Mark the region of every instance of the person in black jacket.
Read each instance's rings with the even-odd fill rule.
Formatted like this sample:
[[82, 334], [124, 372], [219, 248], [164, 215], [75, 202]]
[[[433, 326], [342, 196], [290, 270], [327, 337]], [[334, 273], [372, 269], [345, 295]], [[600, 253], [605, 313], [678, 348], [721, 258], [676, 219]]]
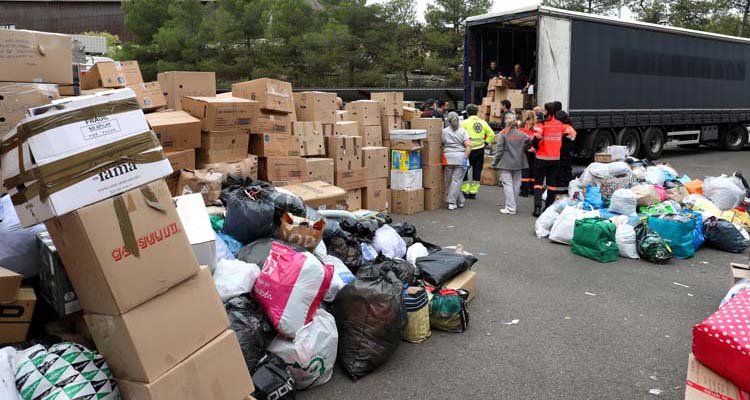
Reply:
[[568, 193], [568, 187], [570, 182], [573, 178], [572, 170], [572, 166], [575, 150], [575, 145], [576, 131], [572, 126], [572, 122], [569, 116], [565, 111], [560, 110], [555, 113], [556, 119], [565, 125], [565, 133], [562, 138], [560, 153], [559, 173], [557, 181], [559, 185], [557, 192], [558, 195], [564, 195]]

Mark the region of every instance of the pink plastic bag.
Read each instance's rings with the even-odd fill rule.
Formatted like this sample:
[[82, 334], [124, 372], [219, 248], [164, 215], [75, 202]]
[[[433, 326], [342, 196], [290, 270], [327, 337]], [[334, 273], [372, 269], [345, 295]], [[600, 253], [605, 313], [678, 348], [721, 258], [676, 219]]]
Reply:
[[666, 197], [666, 192], [665, 188], [659, 185], [654, 185], [654, 189], [655, 189], [659, 197], [661, 202], [665, 201]]
[[294, 338], [297, 331], [311, 321], [331, 283], [334, 268], [330, 265], [323, 265], [315, 256], [308, 252], [298, 252], [289, 247], [279, 243], [273, 242], [271, 251], [255, 284], [253, 291], [254, 296], [261, 305], [274, 326], [280, 333], [289, 338]]

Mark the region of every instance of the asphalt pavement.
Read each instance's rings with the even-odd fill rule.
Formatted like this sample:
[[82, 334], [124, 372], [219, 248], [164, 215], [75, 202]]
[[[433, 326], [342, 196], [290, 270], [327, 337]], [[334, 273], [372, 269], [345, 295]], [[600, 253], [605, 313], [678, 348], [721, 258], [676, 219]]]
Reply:
[[[748, 257], [703, 248], [691, 260], [672, 260], [668, 265], [656, 265], [641, 261], [620, 259], [617, 263], [601, 264], [572, 254], [569, 248], [534, 236], [531, 199], [521, 199], [518, 216], [499, 215], [497, 204], [502, 197], [499, 187], [482, 187], [479, 198], [469, 202], [466, 208], [454, 211], [440, 210], [399, 218], [414, 224], [423, 239], [441, 245], [462, 244], [480, 259], [473, 269], [478, 272], [477, 297], [469, 306], [470, 322], [469, 330], [458, 335], [433, 331], [431, 338], [422, 344], [402, 343], [389, 361], [374, 373], [354, 382], [337, 366], [332, 380], [321, 387], [297, 394], [300, 399], [684, 399], [686, 368], [692, 340], [692, 327], [714, 311], [731, 284], [729, 262], [744, 261]], [[665, 153], [663, 161], [669, 161], [679, 172], [699, 177], [742, 169], [750, 176], [750, 151], [731, 153], [705, 149], [684, 151], [680, 149]], [[659, 395], [648, 394], [651, 389], [661, 390]]]

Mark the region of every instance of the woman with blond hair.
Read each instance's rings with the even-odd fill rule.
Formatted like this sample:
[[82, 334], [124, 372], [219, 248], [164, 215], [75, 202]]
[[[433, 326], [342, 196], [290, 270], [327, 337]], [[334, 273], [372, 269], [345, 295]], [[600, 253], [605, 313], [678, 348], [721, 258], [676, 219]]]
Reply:
[[532, 138], [517, 128], [517, 120], [515, 114], [506, 114], [505, 121], [505, 127], [501, 133], [496, 136], [497, 145], [492, 167], [500, 170], [500, 172], [505, 198], [505, 206], [500, 210], [500, 214], [515, 215], [517, 210], [516, 205], [520, 194], [522, 171], [528, 167], [528, 161], [525, 154], [531, 142]]
[[[521, 197], [527, 197], [532, 193], [534, 184], [534, 178], [533, 174], [535, 157], [535, 150], [533, 146], [530, 146], [526, 152], [526, 156], [528, 164], [528, 168], [525, 168], [522, 172], [522, 184], [520, 194]], [[523, 110], [519, 130], [523, 132], [531, 138], [533, 139], [534, 134], [537, 133], [541, 134], [541, 128], [537, 122], [537, 117], [535, 111], [529, 110]]]

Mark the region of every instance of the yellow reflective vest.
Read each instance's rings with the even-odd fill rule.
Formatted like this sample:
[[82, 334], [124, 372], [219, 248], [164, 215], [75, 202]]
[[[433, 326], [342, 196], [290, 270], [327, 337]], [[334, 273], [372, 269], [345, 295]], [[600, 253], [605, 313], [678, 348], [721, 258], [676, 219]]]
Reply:
[[469, 135], [472, 145], [472, 150], [476, 150], [485, 147], [485, 144], [489, 144], [494, 142], [495, 134], [494, 132], [487, 122], [477, 116], [471, 116], [463, 121], [461, 126]]

